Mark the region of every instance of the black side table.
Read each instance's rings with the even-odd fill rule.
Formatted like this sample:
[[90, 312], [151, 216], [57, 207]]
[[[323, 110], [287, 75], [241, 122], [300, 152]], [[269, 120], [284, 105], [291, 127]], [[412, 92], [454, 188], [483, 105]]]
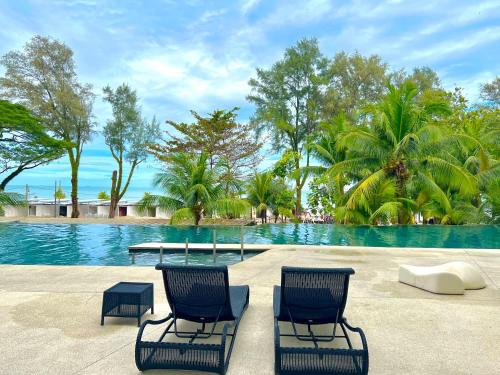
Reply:
[[124, 282], [120, 282], [112, 287], [104, 291], [103, 296], [101, 323], [103, 325], [105, 316], [118, 317], [132, 317], [137, 318], [139, 327], [141, 316], [151, 308], [151, 314], [154, 314], [154, 292], [152, 283]]

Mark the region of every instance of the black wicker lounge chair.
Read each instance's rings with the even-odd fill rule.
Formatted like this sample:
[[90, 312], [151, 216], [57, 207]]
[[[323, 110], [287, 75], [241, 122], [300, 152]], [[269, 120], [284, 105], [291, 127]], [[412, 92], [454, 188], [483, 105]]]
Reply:
[[[157, 321], [147, 320], [140, 327], [137, 338], [135, 352], [136, 364], [139, 370], [158, 369], [176, 369], [205, 371], [225, 374], [228, 366], [235, 338], [240, 320], [249, 303], [249, 286], [229, 286], [227, 267], [197, 266], [177, 266], [158, 264], [155, 269], [162, 271], [167, 298], [172, 312], [166, 318]], [[168, 322], [167, 326], [161, 335], [158, 341], [143, 341], [142, 337], [146, 325], [157, 325]], [[178, 319], [196, 323], [202, 326], [194, 331], [182, 331], [178, 325]], [[216, 343], [200, 343], [199, 340], [221, 337]], [[176, 342], [163, 341], [170, 334], [175, 335]], [[225, 322], [221, 331], [217, 326], [218, 322]], [[226, 341], [230, 340], [226, 355]]]
[[[275, 346], [275, 374], [286, 375], [307, 374], [311, 375], [340, 374], [368, 374], [368, 350], [365, 335], [360, 328], [351, 327], [343, 316], [346, 303], [350, 275], [354, 274], [354, 270], [350, 268], [340, 269], [322, 269], [282, 267], [281, 286], [274, 286]], [[333, 324], [333, 330], [331, 335], [313, 333], [312, 325]], [[346, 330], [359, 334], [362, 348], [355, 350]], [[297, 347], [282, 347], [280, 342], [283, 337], [291, 337], [300, 341]], [[280, 333], [279, 321], [291, 323], [292, 333], [288, 334]], [[343, 348], [334, 347], [332, 342], [342, 338], [346, 339], [347, 347]], [[307, 333], [299, 333], [300, 325], [307, 325]]]

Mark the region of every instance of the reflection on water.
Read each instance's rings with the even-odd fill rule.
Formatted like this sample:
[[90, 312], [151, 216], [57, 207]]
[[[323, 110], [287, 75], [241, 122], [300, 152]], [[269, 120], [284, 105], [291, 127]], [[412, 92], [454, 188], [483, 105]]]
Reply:
[[[187, 238], [190, 243], [212, 243], [212, 227], [141, 225], [64, 224], [59, 225], [43, 224], [1, 223], [0, 228], [0, 263], [23, 264], [77, 264], [100, 265], [131, 265], [132, 259], [128, 252], [128, 246], [145, 242], [171, 242], [184, 243]], [[243, 228], [245, 243], [295, 244], [359, 246], [411, 247], [480, 248], [500, 248], [500, 226], [388, 226], [384, 227], [364, 226], [297, 224], [271, 224]], [[240, 226], [217, 226], [216, 231], [217, 243], [240, 243]], [[148, 253], [137, 255], [134, 261], [137, 265], [155, 264], [158, 260], [158, 254]], [[214, 264], [211, 255], [205, 253], [191, 254], [190, 263], [195, 264]], [[231, 264], [239, 261], [239, 253], [220, 253], [217, 258], [218, 264]], [[185, 262], [183, 253], [165, 254], [165, 261], [179, 264]]]

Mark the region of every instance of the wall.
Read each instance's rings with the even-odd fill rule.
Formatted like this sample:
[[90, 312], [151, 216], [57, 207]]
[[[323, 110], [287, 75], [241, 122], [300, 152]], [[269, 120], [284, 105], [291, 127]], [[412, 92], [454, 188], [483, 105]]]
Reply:
[[109, 215], [109, 206], [98, 206], [97, 209], [97, 217], [108, 217]]
[[5, 206], [7, 207], [3, 207], [3, 208], [5, 212], [5, 217], [15, 217], [26, 216], [27, 212], [27, 207], [17, 207]]
[[36, 205], [36, 216], [39, 217], [53, 217], [55, 216], [54, 205]]
[[156, 217], [159, 218], [165, 218], [170, 219], [171, 217], [171, 213], [170, 211], [166, 211], [158, 207], [156, 209]]

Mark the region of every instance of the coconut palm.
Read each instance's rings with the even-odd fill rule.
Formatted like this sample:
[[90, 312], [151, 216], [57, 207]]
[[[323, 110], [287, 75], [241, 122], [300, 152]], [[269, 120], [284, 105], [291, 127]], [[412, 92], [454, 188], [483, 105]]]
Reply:
[[261, 173], [255, 173], [253, 177], [248, 182], [247, 195], [247, 199], [253, 207], [256, 207], [256, 216], [260, 218], [263, 224], [267, 219], [267, 210], [270, 208], [273, 201], [273, 175], [269, 172], [263, 172]]
[[[346, 160], [346, 150], [339, 148], [337, 143], [339, 134], [343, 133], [350, 128], [350, 125], [342, 113], [331, 120], [332, 121], [321, 123], [318, 127], [317, 140], [309, 146], [313, 155], [322, 165], [308, 167], [307, 171], [312, 174], [318, 176], [322, 176], [333, 165], [339, 162]], [[333, 204], [338, 206], [344, 197], [345, 185], [355, 176], [342, 173], [338, 173], [334, 176], [330, 175], [321, 181], [329, 192], [329, 196], [333, 197]], [[307, 169], [303, 168], [304, 172]]]
[[166, 195], [155, 195], [151, 194], [145, 195], [139, 203], [139, 209], [143, 211], [153, 207], [158, 207], [164, 210], [173, 212], [171, 219], [172, 224], [185, 220], [193, 220], [195, 225], [198, 225], [204, 216], [216, 213], [226, 215], [241, 216], [248, 208], [248, 203], [242, 199], [224, 196], [225, 187], [221, 181], [219, 167], [209, 168], [206, 154], [197, 155], [182, 153], [175, 153], [166, 159], [167, 167], [165, 172], [157, 174], [154, 181], [155, 185], [165, 191]]
[[438, 142], [446, 133], [446, 129], [434, 120], [450, 113], [449, 106], [443, 101], [432, 101], [419, 104], [416, 99], [418, 88], [412, 81], [407, 81], [396, 87], [389, 84], [387, 94], [379, 104], [367, 109], [371, 119], [367, 125], [354, 127], [346, 131], [337, 138], [337, 150], [344, 150], [347, 154], [346, 160], [337, 162], [328, 169], [327, 174], [333, 178], [339, 174], [350, 175], [358, 174], [360, 178], [351, 180], [353, 184], [343, 210], [356, 212], [363, 208], [369, 214], [370, 203], [379, 190], [388, 183], [393, 185], [395, 194], [390, 203], [381, 208], [387, 202], [381, 201], [380, 206], [371, 208], [370, 218], [378, 209], [378, 214], [386, 215], [398, 211], [397, 223], [411, 223], [413, 219], [414, 202], [408, 199], [407, 185], [418, 171], [424, 171], [440, 185], [445, 185], [450, 189], [455, 190], [464, 196], [474, 195], [477, 191], [477, 181], [467, 169], [439, 155]]

